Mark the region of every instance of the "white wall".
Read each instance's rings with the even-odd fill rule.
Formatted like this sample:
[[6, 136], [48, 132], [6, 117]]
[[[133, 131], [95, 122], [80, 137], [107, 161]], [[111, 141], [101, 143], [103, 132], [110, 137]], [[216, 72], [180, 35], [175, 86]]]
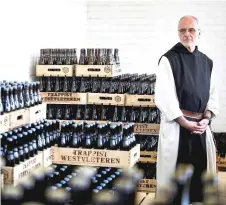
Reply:
[[177, 32], [177, 24], [180, 17], [189, 14], [199, 17], [202, 33], [199, 45], [200, 50], [213, 59], [215, 68], [217, 72], [219, 92], [220, 94], [220, 116], [213, 122], [213, 131], [226, 131], [226, 81], [223, 79], [226, 78], [226, 20], [226, 1], [189, 1], [183, 0], [178, 1], [140, 0], [129, 0], [116, 1], [110, 0], [106, 1], [88, 0], [88, 45], [91, 47], [116, 47], [120, 48], [121, 65], [124, 72], [150, 73], [154, 73], [159, 58], [178, 41]]
[[35, 75], [34, 65], [39, 53], [40, 48], [76, 48], [83, 47], [85, 42], [87, 31], [87, 12], [86, 1], [72, 0], [4, 0], [0, 2], [0, 17], [1, 21], [0, 44], [0, 80], [6, 79], [9, 80], [28, 80]]
[[92, 47], [116, 47], [120, 48], [121, 65], [125, 72], [151, 73], [155, 72], [156, 65], [160, 56], [178, 41], [177, 34], [177, 23], [179, 18], [186, 14], [191, 14], [197, 16], [200, 20], [202, 30], [202, 34], [200, 42], [200, 50], [205, 53], [214, 60], [215, 68], [217, 72], [221, 108], [219, 117], [214, 122], [214, 131], [226, 131], [226, 81], [223, 80], [226, 76], [226, 20], [226, 1], [209, 1], [183, 0], [177, 1], [167, 0], [122, 0], [120, 1], [112, 0], [16, 0], [4, 0], [0, 2], [0, 17], [1, 21], [0, 44], [0, 80], [28, 80], [34, 76], [34, 65], [38, 55], [40, 48], [71, 48]]

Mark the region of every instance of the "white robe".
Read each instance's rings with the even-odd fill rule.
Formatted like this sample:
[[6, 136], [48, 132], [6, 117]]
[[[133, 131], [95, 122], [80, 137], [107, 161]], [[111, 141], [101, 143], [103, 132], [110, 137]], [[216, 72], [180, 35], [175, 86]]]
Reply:
[[[155, 103], [161, 112], [161, 122], [160, 127], [158, 147], [157, 158], [157, 195], [160, 188], [168, 183], [171, 177], [175, 170], [178, 152], [179, 140], [179, 135], [180, 127], [178, 123], [173, 120], [183, 115], [180, 109], [173, 75], [171, 67], [169, 62], [167, 58], [163, 56], [160, 62], [156, 73], [157, 75], [155, 93]], [[206, 135], [207, 164], [207, 171], [212, 172], [216, 172], [216, 151], [214, 142], [212, 134], [209, 127], [207, 128]], [[214, 70], [213, 68], [211, 76], [210, 95], [206, 110], [209, 110], [213, 112], [215, 116], [218, 114], [219, 106], [218, 99], [218, 95], [216, 91], [216, 87], [214, 81]]]

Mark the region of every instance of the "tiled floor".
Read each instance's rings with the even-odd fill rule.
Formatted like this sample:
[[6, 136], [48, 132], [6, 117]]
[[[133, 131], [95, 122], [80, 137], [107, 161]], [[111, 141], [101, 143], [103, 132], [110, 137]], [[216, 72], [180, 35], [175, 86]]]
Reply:
[[[138, 193], [137, 196], [137, 205], [149, 205], [150, 203], [154, 198], [155, 194], [153, 193], [145, 194], [147, 193]], [[226, 172], [220, 172], [217, 174], [219, 174], [220, 190], [221, 190], [224, 203], [226, 204]]]

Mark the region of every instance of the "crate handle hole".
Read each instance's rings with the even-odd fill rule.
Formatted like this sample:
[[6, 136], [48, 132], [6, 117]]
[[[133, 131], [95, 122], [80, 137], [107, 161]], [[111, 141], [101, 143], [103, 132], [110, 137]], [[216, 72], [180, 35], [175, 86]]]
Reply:
[[17, 120], [22, 120], [23, 119], [23, 115], [19, 115], [18, 117], [17, 115]]
[[112, 97], [99, 97], [100, 100], [112, 100]]
[[34, 113], [36, 114], [41, 113], [41, 110], [38, 110]]
[[97, 72], [102, 70], [99, 68], [88, 68], [87, 70], [91, 72]]
[[62, 70], [58, 68], [48, 68], [48, 71], [53, 72], [60, 72]]
[[151, 102], [151, 99], [143, 98], [138, 98], [138, 101], [145, 102]]

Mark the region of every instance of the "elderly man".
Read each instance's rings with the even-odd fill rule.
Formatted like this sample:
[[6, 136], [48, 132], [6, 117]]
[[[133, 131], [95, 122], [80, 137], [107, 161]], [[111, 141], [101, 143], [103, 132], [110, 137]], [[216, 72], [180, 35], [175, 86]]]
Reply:
[[157, 167], [157, 195], [159, 189], [168, 183], [178, 164], [182, 163], [194, 165], [194, 173], [191, 181], [190, 198], [190, 202], [200, 202], [203, 200], [201, 176], [204, 171], [216, 172], [216, 152], [212, 134], [208, 125], [210, 124], [212, 118], [218, 114], [218, 99], [214, 79], [213, 63], [211, 59], [197, 49], [197, 41], [200, 36], [200, 30], [197, 18], [193, 16], [185, 16], [180, 19], [178, 26], [178, 33], [180, 41], [162, 56], [159, 61], [159, 65], [157, 73], [155, 100], [157, 106], [161, 112], [161, 120], [159, 142], [158, 146]]

